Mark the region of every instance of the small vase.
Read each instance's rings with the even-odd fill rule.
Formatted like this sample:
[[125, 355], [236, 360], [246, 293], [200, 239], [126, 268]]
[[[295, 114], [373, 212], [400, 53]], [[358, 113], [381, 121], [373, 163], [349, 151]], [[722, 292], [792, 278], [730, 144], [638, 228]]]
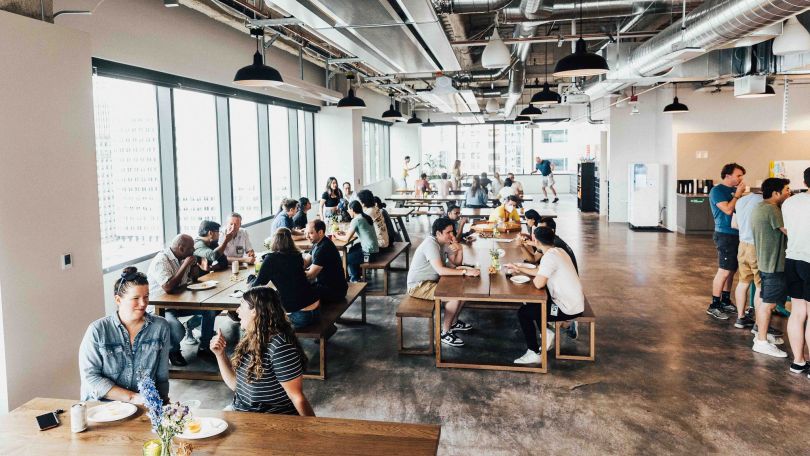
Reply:
[[174, 436], [170, 436], [166, 437], [161, 437], [161, 451], [160, 456], [173, 456], [174, 452], [173, 451], [173, 444], [172, 446]]

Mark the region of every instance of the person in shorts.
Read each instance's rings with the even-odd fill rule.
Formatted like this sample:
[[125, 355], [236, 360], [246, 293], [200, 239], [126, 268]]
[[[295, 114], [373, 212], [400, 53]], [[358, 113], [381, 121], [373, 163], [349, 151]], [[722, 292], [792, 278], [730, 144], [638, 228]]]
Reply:
[[541, 175], [542, 184], [541, 184], [544, 195], [544, 199], [540, 202], [547, 202], [549, 201], [546, 187], [550, 188], [554, 196], [553, 204], [559, 201], [555, 187], [554, 188], [555, 183], [553, 175], [554, 166], [551, 161], [543, 159], [539, 155], [536, 159], [535, 169], [532, 174], [539, 172]]
[[712, 301], [706, 311], [711, 316], [720, 320], [728, 320], [726, 313], [736, 312], [736, 307], [731, 303], [730, 292], [734, 275], [738, 268], [737, 260], [739, 241], [739, 231], [731, 227], [731, 219], [737, 203], [745, 189], [743, 178], [745, 170], [742, 166], [734, 163], [724, 165], [721, 171], [722, 182], [711, 189], [709, 196], [712, 214], [715, 222], [715, 228], [713, 237], [718, 253], [718, 269], [713, 280], [712, 289]]
[[[810, 364], [804, 355], [806, 346], [810, 345], [810, 330], [807, 326], [808, 311], [810, 307], [810, 192], [805, 192], [791, 197], [783, 203], [782, 210], [784, 225], [787, 235], [787, 245], [785, 265], [785, 275], [788, 295], [792, 302], [791, 314], [788, 320], [788, 336], [793, 354], [793, 361], [789, 368], [791, 373], [806, 373], [810, 379]], [[806, 168], [803, 177], [805, 186], [810, 188], [810, 168]]]
[[750, 216], [754, 208], [764, 200], [760, 193], [750, 193], [741, 198], [736, 205], [736, 211], [732, 221], [732, 227], [736, 227], [739, 231], [738, 262], [738, 283], [735, 289], [735, 295], [737, 306], [737, 319], [734, 326], [739, 329], [750, 328], [755, 324], [754, 316], [748, 312], [753, 312], [754, 308], [759, 305], [758, 293], [755, 298], [756, 304], [752, 302], [752, 306], [746, 310], [746, 304], [752, 281], [756, 290], [762, 289], [757, 262], [756, 250], [754, 244], [753, 234], [751, 229]]

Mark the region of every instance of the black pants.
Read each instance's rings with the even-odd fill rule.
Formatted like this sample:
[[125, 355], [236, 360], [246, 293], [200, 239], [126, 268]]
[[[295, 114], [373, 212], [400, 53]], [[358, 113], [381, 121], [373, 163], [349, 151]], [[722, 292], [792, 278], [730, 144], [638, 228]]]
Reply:
[[341, 300], [345, 299], [347, 289], [343, 288], [328, 287], [322, 284], [317, 284], [317, 283], [313, 285], [317, 294], [320, 299], [322, 304], [343, 301]]
[[[525, 304], [517, 311], [519, 323], [523, 332], [527, 348], [535, 352], [540, 351], [537, 333], [537, 328], [544, 332], [545, 328], [540, 328], [542, 319], [541, 306], [537, 304]], [[553, 302], [549, 294], [547, 305], [547, 321], [565, 321], [573, 319], [581, 315], [581, 313], [574, 315], [567, 315], [558, 309], [556, 316], [551, 314]]]

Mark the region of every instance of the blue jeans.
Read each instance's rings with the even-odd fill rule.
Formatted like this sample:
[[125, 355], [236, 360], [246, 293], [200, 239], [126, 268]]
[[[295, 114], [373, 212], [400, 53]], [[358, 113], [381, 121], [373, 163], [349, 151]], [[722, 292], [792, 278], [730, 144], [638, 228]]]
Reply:
[[185, 335], [185, 329], [182, 323], [178, 319], [179, 317], [199, 315], [202, 319], [201, 328], [200, 348], [209, 348], [211, 339], [214, 333], [214, 324], [216, 316], [218, 312], [213, 310], [205, 311], [180, 310], [176, 309], [167, 309], [164, 316], [170, 325], [171, 331], [170, 337], [171, 345], [171, 351], [180, 351], [180, 343]]
[[292, 312], [287, 315], [292, 324], [295, 329], [299, 329], [307, 326], [319, 320], [320, 316], [320, 311], [318, 307], [316, 309], [308, 311], [304, 311], [304, 310]]
[[374, 261], [376, 254], [367, 254], [363, 252], [360, 244], [356, 242], [349, 250], [347, 254], [347, 265], [349, 277], [350, 280], [355, 282], [360, 280], [361, 272], [360, 265], [366, 262], [366, 256], [368, 256], [368, 261]]

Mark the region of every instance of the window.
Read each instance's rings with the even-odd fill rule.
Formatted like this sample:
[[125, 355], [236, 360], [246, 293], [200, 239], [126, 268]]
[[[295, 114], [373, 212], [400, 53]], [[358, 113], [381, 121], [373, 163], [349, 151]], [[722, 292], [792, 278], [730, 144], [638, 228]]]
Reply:
[[503, 176], [510, 172], [515, 173], [525, 173], [531, 161], [532, 150], [531, 147], [531, 130], [527, 129], [523, 125], [507, 124], [495, 125], [495, 146], [496, 170]]
[[491, 175], [494, 168], [494, 153], [493, 149], [494, 129], [495, 125], [489, 124], [484, 124], [480, 125], [459, 125], [457, 128], [457, 156], [461, 163], [462, 173], [469, 175], [474, 175], [486, 172]]
[[542, 130], [542, 143], [568, 143], [567, 130]]
[[306, 196], [308, 192], [307, 172], [308, 166], [306, 130], [306, 125], [305, 116], [309, 113], [299, 110], [297, 112], [298, 151], [299, 169], [299, 191], [301, 196]]
[[268, 106], [269, 112], [270, 150], [270, 164], [272, 195], [272, 214], [277, 212], [282, 200], [292, 196], [290, 178], [290, 139], [288, 109], [283, 107], [275, 106]]
[[232, 191], [233, 199], [233, 211], [241, 214], [244, 222], [250, 222], [261, 218], [261, 199], [260, 182], [258, 120], [256, 103], [235, 99], [229, 99], [230, 125]]
[[427, 174], [434, 176], [447, 171], [449, 174], [456, 156], [456, 125], [443, 125], [427, 128], [421, 128], [421, 135], [422, 167]]
[[98, 184], [102, 250], [102, 264], [104, 268], [158, 251], [163, 247], [163, 218], [156, 87], [152, 85], [104, 77], [94, 77], [93, 82]]
[[219, 176], [219, 166], [217, 136], [217, 124], [215, 96], [191, 91], [177, 89], [173, 91], [174, 104], [178, 214], [181, 233], [196, 234], [202, 220], [221, 221]]
[[390, 126], [382, 123], [366, 121], [362, 122], [363, 130], [364, 184], [370, 184], [376, 182], [384, 178], [388, 175], [387, 171], [389, 168], [388, 160], [390, 156]]

